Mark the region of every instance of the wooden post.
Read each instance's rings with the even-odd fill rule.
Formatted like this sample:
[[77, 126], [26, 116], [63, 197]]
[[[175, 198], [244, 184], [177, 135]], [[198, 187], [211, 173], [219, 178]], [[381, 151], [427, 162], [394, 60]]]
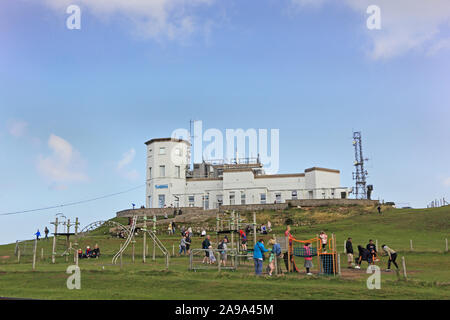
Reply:
[[20, 263], [21, 254], [20, 247], [19, 247], [17, 251], [17, 255], [18, 263]]
[[220, 253], [219, 251], [217, 252], [218, 258], [217, 257], [218, 265], [218, 272], [221, 272], [221, 262], [220, 257]]
[[216, 216], [216, 242], [219, 242], [219, 233], [220, 229], [219, 226], [220, 222], [219, 213], [217, 213]]
[[44, 259], [44, 250], [45, 249], [41, 248], [41, 261], [45, 260]]
[[291, 266], [290, 255], [289, 238], [287, 235], [285, 238], [287, 251], [288, 261], [288, 272], [291, 272]]
[[35, 239], [34, 246], [33, 254], [32, 269], [34, 272], [36, 265], [36, 259], [37, 243], [37, 239]]
[[235, 225], [234, 227], [235, 221], [234, 222], [235, 215], [234, 210], [231, 214], [230, 230], [231, 232], [231, 248], [234, 249], [234, 231]]
[[340, 254], [337, 254], [337, 267], [338, 275], [341, 275], [341, 271], [340, 258]]
[[135, 242], [136, 242], [133, 238], [132, 243], [132, 262], [135, 263]]
[[156, 257], [156, 215], [153, 215], [153, 234], [154, 232], [153, 241], [153, 253], [152, 260], [155, 261]]
[[403, 272], [405, 280], [407, 280], [407, 273], [406, 268], [405, 257], [403, 256], [402, 258]]
[[413, 251], [413, 242], [414, 241], [410, 240], [410, 250]]
[[144, 215], [144, 227], [143, 244], [143, 263], [147, 262], [146, 261], [146, 237], [147, 231], [146, 226], [147, 228], [147, 217], [148, 216]]
[[57, 230], [58, 226], [58, 218], [56, 218], [55, 221], [55, 232], [53, 237], [52, 254], [52, 261], [53, 265], [55, 263], [56, 245]]
[[446, 237], [445, 242], [445, 252], [448, 252], [448, 240]]
[[[279, 274], [278, 269], [278, 258], [276, 254], [277, 253], [274, 253], [274, 257], [275, 273], [277, 275]], [[273, 234], [273, 238], [275, 241], [276, 244], [276, 236], [277, 235]]]
[[75, 247], [75, 261], [77, 267], [79, 264], [79, 258], [77, 249]]
[[175, 245], [173, 244], [172, 252], [172, 256], [175, 256]]
[[343, 248], [343, 253], [346, 254], [346, 241], [344, 241], [344, 248], [343, 246], [344, 250]]
[[77, 217], [76, 216], [75, 229], [75, 235], [79, 234], [78, 233], [79, 218]]

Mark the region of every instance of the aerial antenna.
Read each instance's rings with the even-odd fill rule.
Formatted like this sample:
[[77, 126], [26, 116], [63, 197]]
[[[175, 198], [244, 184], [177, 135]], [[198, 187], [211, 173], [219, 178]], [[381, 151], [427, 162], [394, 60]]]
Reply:
[[360, 131], [358, 132], [353, 132], [353, 143], [355, 154], [355, 160], [354, 162], [355, 170], [353, 173], [353, 180], [355, 180], [355, 188], [354, 193], [356, 199], [370, 199], [370, 195], [373, 189], [373, 185], [366, 186], [367, 182], [368, 173], [364, 166], [365, 161], [368, 161], [369, 159], [363, 157], [362, 144], [362, 136]]

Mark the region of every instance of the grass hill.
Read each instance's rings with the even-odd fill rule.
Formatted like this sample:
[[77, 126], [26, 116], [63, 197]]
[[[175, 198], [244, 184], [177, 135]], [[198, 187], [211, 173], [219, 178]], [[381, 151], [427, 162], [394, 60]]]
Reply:
[[[274, 234], [283, 235], [286, 220], [292, 224], [292, 234], [298, 239], [309, 239], [322, 230], [336, 234], [338, 249], [341, 255], [342, 275], [338, 277], [316, 276], [306, 277], [303, 267], [303, 259], [295, 258], [302, 274], [286, 274], [276, 277], [254, 277], [252, 260], [243, 265], [236, 271], [223, 271], [219, 274], [216, 269], [194, 272], [188, 270], [189, 257], [176, 255], [170, 258], [169, 272], [164, 271], [164, 260], [158, 251], [156, 261], [152, 261], [152, 242], [150, 246], [146, 264], [142, 263], [142, 239], [138, 237], [135, 245], [136, 259], [134, 264], [131, 259], [131, 246], [123, 257], [123, 269], [111, 263], [111, 259], [123, 240], [108, 236], [108, 227], [101, 227], [87, 236], [78, 240], [78, 246], [83, 248], [87, 245], [93, 246], [98, 242], [103, 254], [99, 259], [80, 259], [82, 290], [67, 290], [66, 285], [66, 267], [74, 262], [66, 262], [64, 257], [58, 256], [56, 265], [50, 263], [51, 241], [39, 240], [37, 266], [35, 271], [31, 270], [31, 251], [24, 253], [19, 264], [14, 254], [15, 244], [0, 246], [0, 296], [11, 297], [49, 299], [450, 299], [450, 256], [445, 251], [445, 239], [450, 237], [450, 206], [430, 209], [400, 209], [384, 208], [382, 214], [378, 214], [374, 208], [350, 207], [293, 208], [287, 211], [258, 213], [258, 223], [272, 222]], [[367, 276], [365, 266], [362, 270], [346, 269], [346, 258], [343, 252], [344, 239], [352, 236], [355, 249], [358, 244], [366, 245], [369, 239], [378, 240], [379, 246], [385, 243], [399, 253], [398, 263], [405, 256], [408, 278], [407, 282], [394, 272], [382, 272], [382, 286], [380, 290], [368, 290], [366, 286]], [[169, 236], [165, 234], [165, 224], [160, 224], [160, 238], [170, 252], [178, 249], [179, 235]], [[193, 239], [193, 248], [200, 248], [201, 238]], [[378, 264], [384, 271], [387, 264], [385, 256]], [[44, 260], [40, 259], [41, 248], [44, 250]], [[213, 226], [215, 221], [211, 220], [208, 225]], [[115, 218], [123, 223], [127, 220]], [[413, 251], [409, 246], [413, 240]], [[318, 271], [315, 264], [313, 271]], [[213, 242], [216, 238], [212, 232]], [[252, 219], [249, 214], [247, 221]]]

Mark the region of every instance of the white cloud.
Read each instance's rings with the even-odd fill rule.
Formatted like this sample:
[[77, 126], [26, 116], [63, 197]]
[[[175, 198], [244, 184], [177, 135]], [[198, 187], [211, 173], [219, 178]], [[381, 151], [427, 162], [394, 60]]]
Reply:
[[[370, 5], [376, 5], [380, 7], [381, 11], [381, 30], [367, 30], [365, 31], [371, 42], [371, 47], [368, 54], [375, 59], [380, 59], [396, 57], [412, 50], [420, 50], [428, 54], [434, 54], [440, 50], [449, 49], [448, 40], [444, 40], [443, 29], [448, 30], [450, 23], [450, 7], [449, 0], [319, 0], [318, 2], [310, 0], [291, 0], [291, 3], [302, 7], [321, 4], [321, 5], [334, 2], [345, 5], [367, 19], [366, 9]], [[365, 29], [365, 23], [360, 26]]]
[[81, 157], [79, 153], [72, 146], [69, 142], [58, 136], [51, 134], [48, 141], [48, 146], [52, 151], [51, 155], [45, 156], [40, 155], [38, 159], [37, 167], [40, 173], [49, 180], [53, 182], [75, 182], [86, 181], [89, 177], [82, 171], [85, 165], [85, 161]]
[[17, 138], [24, 136], [26, 132], [28, 125], [28, 123], [24, 121], [18, 120], [12, 120], [14, 121], [10, 121], [8, 130], [11, 135]]
[[129, 164], [134, 160], [136, 152], [134, 148], [131, 149], [123, 154], [122, 159], [118, 162], [117, 169], [121, 169], [125, 166]]
[[82, 12], [82, 21], [84, 11], [88, 12], [105, 21], [119, 17], [124, 18], [133, 25], [138, 36], [149, 38], [175, 40], [184, 39], [199, 30], [202, 30], [204, 22], [199, 16], [195, 14], [195, 9], [211, 5], [216, 0], [45, 0], [44, 3], [59, 12], [64, 12], [69, 5], [75, 4], [80, 5]]
[[131, 148], [130, 150], [126, 152], [122, 155], [122, 159], [118, 162], [117, 166], [117, 170], [120, 175], [126, 179], [134, 181], [139, 179], [139, 174], [136, 169], [127, 170], [127, 168], [126, 167], [132, 163], [135, 157], [136, 153], [135, 149]]

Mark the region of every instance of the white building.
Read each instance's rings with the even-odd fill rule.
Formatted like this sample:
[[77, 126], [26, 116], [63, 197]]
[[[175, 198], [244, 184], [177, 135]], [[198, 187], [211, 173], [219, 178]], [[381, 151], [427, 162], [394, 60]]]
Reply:
[[213, 209], [221, 205], [230, 205], [274, 203], [283, 203], [287, 200], [304, 199], [336, 199], [347, 198], [352, 188], [340, 187], [340, 174], [338, 170], [313, 167], [304, 171], [304, 173], [266, 175], [259, 160], [253, 160], [247, 159], [230, 163], [208, 163], [194, 164], [194, 170], [189, 170], [190, 148], [190, 143], [184, 140], [169, 138], [161, 138], [147, 141], [147, 175], [146, 208], [179, 207], [202, 207], [206, 209]]

